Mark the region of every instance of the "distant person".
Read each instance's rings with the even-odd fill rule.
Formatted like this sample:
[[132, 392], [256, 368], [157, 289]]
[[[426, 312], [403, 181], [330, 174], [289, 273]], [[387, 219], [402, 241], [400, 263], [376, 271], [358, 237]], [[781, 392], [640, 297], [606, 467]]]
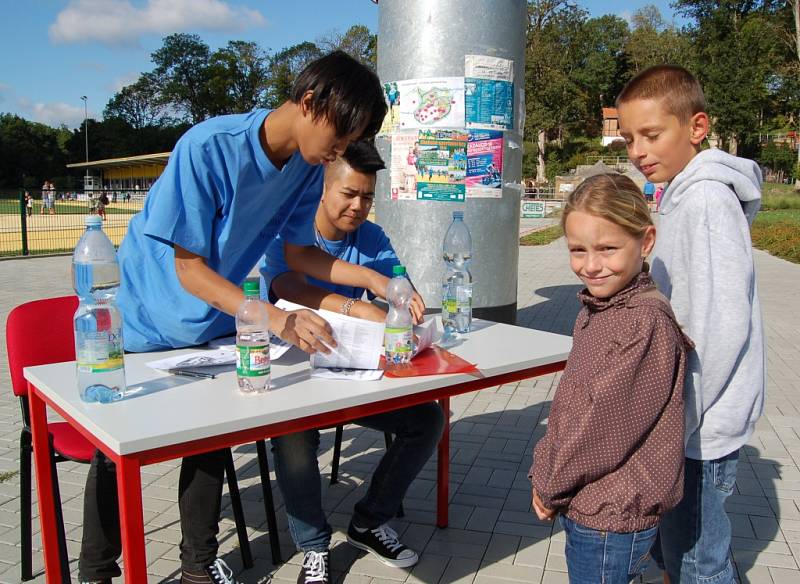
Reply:
[[27, 217], [32, 217], [33, 209], [33, 199], [27, 190], [24, 195], [26, 210]]
[[625, 86], [617, 99], [620, 133], [626, 141], [629, 159], [652, 183], [669, 183], [661, 198], [658, 240], [652, 255], [652, 274], [661, 291], [669, 298], [678, 321], [697, 347], [689, 354], [685, 393], [685, 476], [683, 500], [674, 510], [665, 514], [660, 527], [660, 544], [653, 547], [653, 555], [672, 583], [700, 582], [733, 583], [735, 571], [730, 558], [731, 526], [724, 504], [734, 490], [740, 448], [750, 440], [763, 409], [765, 393], [765, 346], [750, 230], [761, 201], [761, 172], [755, 162], [730, 155], [718, 149], [701, 149], [710, 125], [703, 91], [696, 78], [682, 67], [661, 64], [641, 72]]
[[54, 183], [51, 181], [49, 181], [48, 186], [48, 190], [49, 194], [48, 199], [48, 210], [49, 214], [54, 215], [56, 214], [55, 202], [56, 196], [56, 189]]
[[40, 214], [42, 215], [46, 214], [48, 206], [48, 201], [50, 194], [49, 185], [49, 181], [45, 180], [41, 188], [42, 205], [40, 210]]

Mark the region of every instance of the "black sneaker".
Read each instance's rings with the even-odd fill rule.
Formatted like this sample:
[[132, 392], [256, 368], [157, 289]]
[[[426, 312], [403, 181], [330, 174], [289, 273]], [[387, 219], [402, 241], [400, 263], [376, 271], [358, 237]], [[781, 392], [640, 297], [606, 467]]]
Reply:
[[417, 563], [419, 558], [417, 553], [404, 545], [399, 540], [398, 535], [387, 523], [374, 529], [358, 528], [351, 522], [348, 528], [347, 539], [350, 544], [358, 548], [370, 552], [386, 565], [401, 568], [411, 567]]
[[222, 559], [216, 559], [213, 563], [206, 567], [201, 573], [192, 572], [182, 569], [181, 584], [240, 584], [235, 578], [233, 572]]
[[329, 552], [309, 551], [305, 552], [300, 573], [297, 580], [297, 584], [328, 584], [329, 580]]

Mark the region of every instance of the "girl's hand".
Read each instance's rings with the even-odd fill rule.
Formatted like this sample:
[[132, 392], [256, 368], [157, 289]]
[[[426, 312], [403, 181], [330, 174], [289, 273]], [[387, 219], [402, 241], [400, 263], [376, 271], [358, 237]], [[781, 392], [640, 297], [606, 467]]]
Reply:
[[539, 519], [543, 521], [548, 521], [552, 520], [556, 513], [556, 511], [545, 507], [538, 494], [533, 488], [532, 491], [532, 506]]

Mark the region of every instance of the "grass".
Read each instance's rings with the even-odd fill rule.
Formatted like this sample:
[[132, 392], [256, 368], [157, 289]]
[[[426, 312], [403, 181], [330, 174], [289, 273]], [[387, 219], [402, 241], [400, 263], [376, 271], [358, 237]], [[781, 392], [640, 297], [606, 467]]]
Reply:
[[[55, 206], [57, 214], [88, 214], [90, 210], [88, 201], [56, 201]], [[140, 211], [143, 206], [141, 202], [119, 202], [111, 204], [105, 208], [106, 215], [119, 214], [124, 214], [131, 215]], [[5, 199], [0, 199], [0, 214], [20, 214], [19, 200]], [[36, 214], [40, 213], [41, 207], [41, 201], [34, 201], [33, 213]]]
[[554, 225], [536, 231], [520, 238], [520, 245], [525, 246], [534, 246], [547, 245], [563, 236], [563, 233], [560, 225]]
[[[800, 205], [796, 208], [787, 208], [763, 211], [759, 212], [752, 227], [752, 240], [754, 246], [768, 252], [772, 255], [796, 263], [800, 263]], [[800, 201], [800, 195], [795, 195]]]
[[3, 472], [0, 472], [0, 483], [2, 483], [12, 478], [19, 473], [17, 472], [19, 471], [7, 471]]
[[794, 185], [789, 185], [773, 183], [764, 183], [762, 190], [762, 210], [800, 209], [800, 191], [794, 190]]

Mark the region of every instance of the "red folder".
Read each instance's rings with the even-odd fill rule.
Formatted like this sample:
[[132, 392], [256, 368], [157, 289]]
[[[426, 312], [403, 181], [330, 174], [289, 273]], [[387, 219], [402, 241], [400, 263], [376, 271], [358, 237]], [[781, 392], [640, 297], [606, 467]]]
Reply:
[[471, 374], [477, 377], [482, 377], [476, 365], [468, 362], [443, 348], [434, 345], [426, 349], [413, 358], [409, 364], [386, 367], [383, 361], [386, 376], [395, 378], [421, 376], [444, 374], [465, 373]]

